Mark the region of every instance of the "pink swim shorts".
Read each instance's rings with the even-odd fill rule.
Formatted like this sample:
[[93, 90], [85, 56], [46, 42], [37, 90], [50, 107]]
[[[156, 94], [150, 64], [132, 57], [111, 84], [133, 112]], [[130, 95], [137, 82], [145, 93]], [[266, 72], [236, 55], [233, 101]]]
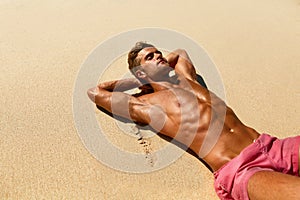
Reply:
[[215, 189], [220, 199], [225, 200], [249, 200], [247, 189], [247, 185], [250, 178], [255, 172], [266, 170], [280, 172], [296, 176], [299, 176], [298, 169], [299, 146], [300, 142], [300, 136], [292, 137], [283, 139], [279, 139], [263, 133], [256, 141], [247, 147], [236, 157], [227, 163], [214, 173], [215, 181]]

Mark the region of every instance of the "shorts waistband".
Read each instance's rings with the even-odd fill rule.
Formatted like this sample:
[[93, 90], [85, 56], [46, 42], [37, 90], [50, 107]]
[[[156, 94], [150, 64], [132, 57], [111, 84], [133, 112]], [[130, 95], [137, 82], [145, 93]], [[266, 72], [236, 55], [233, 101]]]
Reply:
[[257, 139], [254, 139], [253, 143], [252, 143], [243, 149], [238, 156], [235, 157], [231, 160], [223, 165], [223, 166], [213, 173], [213, 174], [216, 179], [220, 171], [228, 165], [235, 160], [236, 160], [243, 154], [247, 153], [248, 150], [252, 151], [254, 147], [258, 148], [262, 148], [266, 145], [263, 144], [265, 144], [271, 140], [274, 140], [278, 138], [273, 137], [268, 134], [262, 133], [262, 135], [261, 133]]

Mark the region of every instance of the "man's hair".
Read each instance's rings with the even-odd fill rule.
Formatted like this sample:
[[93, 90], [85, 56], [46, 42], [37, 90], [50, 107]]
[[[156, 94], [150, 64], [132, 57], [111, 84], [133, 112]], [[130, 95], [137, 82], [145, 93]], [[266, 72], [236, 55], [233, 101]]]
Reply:
[[133, 48], [132, 48], [128, 54], [128, 61], [129, 69], [135, 76], [135, 73], [140, 65], [140, 63], [141, 59], [137, 57], [139, 52], [143, 49], [149, 47], [154, 47], [154, 45], [146, 43], [147, 42], [137, 42]]

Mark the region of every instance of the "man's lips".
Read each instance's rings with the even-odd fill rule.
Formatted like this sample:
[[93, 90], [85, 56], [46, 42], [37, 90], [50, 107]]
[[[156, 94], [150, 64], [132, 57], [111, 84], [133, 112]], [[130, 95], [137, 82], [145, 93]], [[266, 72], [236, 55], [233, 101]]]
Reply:
[[166, 61], [162, 59], [160, 60], [159, 60], [157, 64], [162, 64], [160, 63], [165, 64], [166, 64]]

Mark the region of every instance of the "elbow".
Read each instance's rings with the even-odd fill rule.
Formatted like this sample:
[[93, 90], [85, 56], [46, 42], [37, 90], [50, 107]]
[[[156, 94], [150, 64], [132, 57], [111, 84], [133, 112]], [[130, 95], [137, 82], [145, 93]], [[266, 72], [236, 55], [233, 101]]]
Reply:
[[95, 99], [98, 93], [99, 92], [97, 87], [92, 87], [94, 88], [91, 88], [87, 90], [87, 94], [91, 101], [93, 101], [95, 104]]
[[187, 55], [187, 53], [185, 49], [178, 49], [174, 51], [176, 52], [176, 53], [181, 56]]

